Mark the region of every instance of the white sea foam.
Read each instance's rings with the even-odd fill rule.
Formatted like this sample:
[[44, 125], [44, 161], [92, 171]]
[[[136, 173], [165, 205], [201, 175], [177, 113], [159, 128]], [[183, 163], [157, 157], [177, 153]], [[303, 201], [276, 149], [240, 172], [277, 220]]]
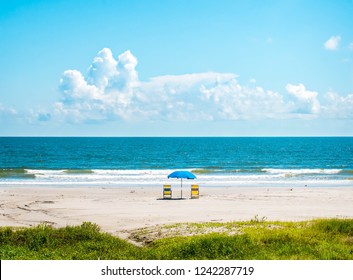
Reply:
[[[89, 170], [42, 170], [26, 169], [27, 173], [35, 175], [35, 178], [25, 178], [27, 179], [13, 178], [1, 179], [1, 184], [42, 185], [113, 185], [129, 186], [142, 185], [149, 185], [153, 186], [165, 184], [166, 183], [179, 184], [180, 180], [176, 179], [168, 179], [167, 177], [173, 170], [166, 169], [160, 170], [109, 170], [111, 169], [103, 170], [99, 169]], [[307, 185], [313, 185], [317, 184], [326, 185], [334, 185], [338, 184], [343, 185], [353, 185], [353, 180], [347, 180], [339, 175], [341, 169], [263, 169], [262, 172], [246, 173], [248, 172], [240, 172], [195, 174], [197, 175], [196, 183], [203, 185], [236, 186], [239, 185], [279, 184], [286, 185], [290, 184]], [[189, 183], [192, 181], [184, 180], [185, 184]]]
[[304, 174], [337, 174], [341, 172], [343, 170], [341, 169], [275, 169], [270, 168], [266, 169], [261, 169], [265, 172], [272, 174], [293, 174], [297, 175]]

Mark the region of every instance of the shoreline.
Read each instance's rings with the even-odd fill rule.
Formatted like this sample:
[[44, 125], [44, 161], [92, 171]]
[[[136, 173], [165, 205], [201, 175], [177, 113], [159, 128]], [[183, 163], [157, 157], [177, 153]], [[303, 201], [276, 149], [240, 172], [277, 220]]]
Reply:
[[[273, 187], [261, 186], [245, 187], [241, 186], [229, 187], [214, 186], [200, 187], [200, 199], [189, 199], [190, 194], [189, 185], [183, 186], [183, 196], [188, 199], [178, 200], [162, 200], [162, 187], [128, 186], [124, 187], [108, 186], [80, 186], [72, 185], [68, 187], [58, 186], [6, 186], [0, 186], [0, 226], [22, 226], [29, 227], [44, 223], [57, 227], [64, 227], [68, 225], [79, 225], [83, 222], [90, 222], [98, 224], [103, 231], [124, 238], [127, 231], [135, 230], [139, 228], [168, 224], [195, 222], [225, 222], [250, 220], [256, 217], [270, 221], [301, 221], [322, 218], [353, 218], [353, 212], [352, 208], [353, 194], [352, 188], [346, 186], [342, 187], [332, 187], [328, 186], [320, 187]], [[176, 184], [173, 190], [174, 198], [180, 197], [180, 187]]]
[[[196, 184], [203, 188], [266, 188], [270, 187], [277, 188], [284, 188], [288, 187], [303, 188], [353, 188], [353, 180], [347, 179], [343, 180], [329, 180], [325, 181], [315, 180], [304, 180], [282, 181], [238, 181], [226, 182], [222, 181], [218, 182], [204, 182], [199, 180], [195, 181], [189, 180], [183, 182], [183, 186], [190, 187], [191, 184]], [[164, 184], [172, 185], [173, 188], [180, 188], [180, 180], [166, 180], [161, 182], [146, 183], [126, 182], [121, 183], [115, 182], [94, 182], [96, 181], [89, 182], [48, 182], [24, 182], [18, 181], [14, 182], [8, 181], [4, 182], [0, 182], [0, 188], [43, 188], [159, 188], [161, 189]]]

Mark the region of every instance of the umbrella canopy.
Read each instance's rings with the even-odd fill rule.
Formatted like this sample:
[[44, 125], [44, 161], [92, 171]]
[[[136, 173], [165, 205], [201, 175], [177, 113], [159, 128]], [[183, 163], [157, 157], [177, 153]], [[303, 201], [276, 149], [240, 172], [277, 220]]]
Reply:
[[188, 171], [176, 171], [172, 172], [172, 173], [168, 175], [168, 178], [188, 179], [196, 179], [196, 176], [190, 172]]
[[174, 178], [181, 179], [181, 199], [182, 197], [182, 179], [196, 179], [196, 176], [190, 172], [188, 171], [175, 171], [168, 175], [168, 178]]

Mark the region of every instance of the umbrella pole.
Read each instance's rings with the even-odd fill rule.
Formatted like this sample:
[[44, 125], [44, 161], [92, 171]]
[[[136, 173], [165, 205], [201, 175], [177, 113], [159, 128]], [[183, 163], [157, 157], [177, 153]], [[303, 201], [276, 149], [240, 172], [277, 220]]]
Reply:
[[181, 199], [182, 197], [182, 177], [181, 179]]

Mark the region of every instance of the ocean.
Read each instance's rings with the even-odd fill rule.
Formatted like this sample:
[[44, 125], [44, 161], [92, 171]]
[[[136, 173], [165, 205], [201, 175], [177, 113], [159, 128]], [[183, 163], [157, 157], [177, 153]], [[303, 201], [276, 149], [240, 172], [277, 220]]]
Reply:
[[353, 186], [353, 137], [347, 137], [0, 137], [0, 185], [105, 186], [157, 186], [167, 183], [173, 183], [175, 179], [167, 179], [168, 174], [176, 170], [189, 170], [197, 176], [195, 183], [205, 186], [227, 186], [231, 187], [246, 186]]

